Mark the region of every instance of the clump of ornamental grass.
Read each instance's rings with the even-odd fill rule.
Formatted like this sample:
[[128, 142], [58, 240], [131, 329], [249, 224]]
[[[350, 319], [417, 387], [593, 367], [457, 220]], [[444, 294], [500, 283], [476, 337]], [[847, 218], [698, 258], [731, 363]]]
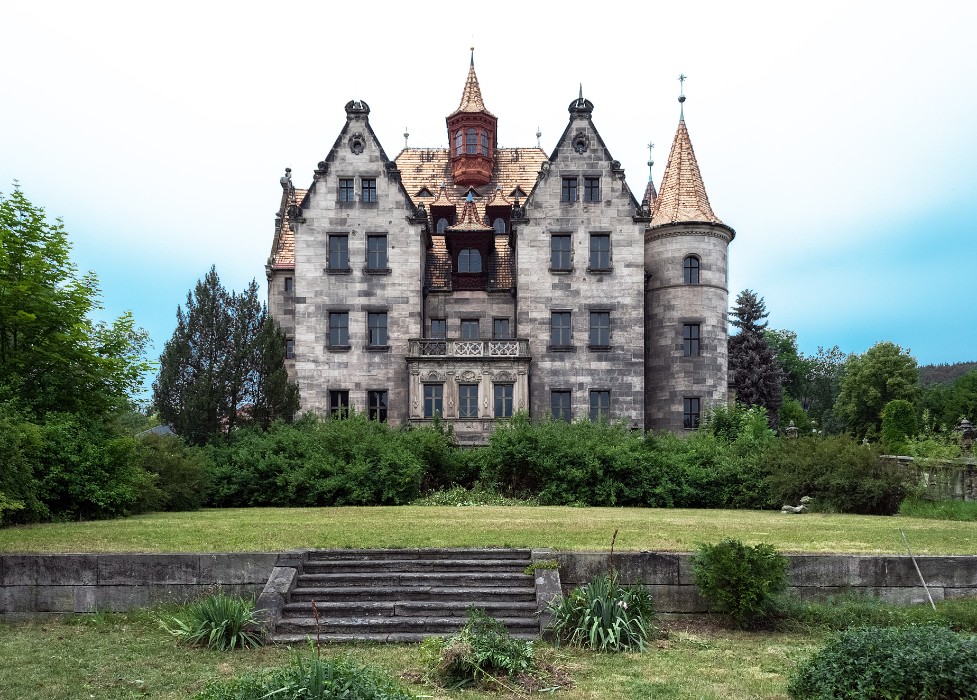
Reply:
[[259, 646], [263, 643], [263, 636], [256, 615], [253, 600], [219, 593], [186, 605], [180, 614], [159, 621], [161, 627], [180, 642], [192, 646], [204, 646], [210, 649], [225, 651], [240, 648], [244, 649]]
[[616, 571], [598, 576], [590, 582], [574, 589], [551, 604], [549, 610], [553, 617], [551, 628], [558, 642], [602, 652], [643, 651], [653, 631], [654, 604], [651, 597], [641, 583], [631, 586], [620, 584]]

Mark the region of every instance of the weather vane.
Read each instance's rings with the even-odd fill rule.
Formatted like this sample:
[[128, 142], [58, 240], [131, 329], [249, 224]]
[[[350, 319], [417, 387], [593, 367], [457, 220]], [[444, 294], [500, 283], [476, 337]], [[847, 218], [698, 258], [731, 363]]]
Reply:
[[680, 75], [678, 79], [680, 83], [680, 95], [678, 99], [680, 106], [680, 117], [684, 122], [684, 103], [686, 99], [684, 95], [684, 83], [687, 77], [684, 73], [680, 73]]
[[649, 159], [647, 163], [649, 170], [649, 179], [651, 179], [651, 169], [654, 163], [652, 156], [652, 152], [655, 146], [654, 142], [649, 142], [647, 145], [649, 152]]

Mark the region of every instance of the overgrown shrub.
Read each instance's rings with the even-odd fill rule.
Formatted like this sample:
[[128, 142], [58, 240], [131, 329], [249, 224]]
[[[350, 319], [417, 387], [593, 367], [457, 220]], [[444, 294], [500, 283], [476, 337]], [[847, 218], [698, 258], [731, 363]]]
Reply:
[[588, 583], [574, 589], [549, 607], [553, 618], [551, 628], [558, 642], [603, 652], [642, 651], [653, 631], [654, 606], [650, 596], [642, 584], [630, 586], [620, 584], [616, 572], [600, 575]]
[[184, 606], [182, 613], [159, 621], [161, 627], [182, 643], [223, 651], [239, 648], [248, 648], [262, 645], [262, 636], [258, 628], [253, 601], [219, 593]]
[[789, 681], [788, 692], [794, 700], [816, 700], [832, 698], [849, 698], [853, 700], [877, 700], [883, 698], [912, 698], [916, 700], [971, 700], [977, 697], [977, 638], [962, 635], [938, 626], [909, 627], [896, 628], [862, 627], [842, 632], [809, 659], [798, 666]]
[[847, 513], [877, 515], [891, 515], [897, 512], [901, 502], [911, 490], [912, 475], [898, 465], [881, 460], [874, 446], [858, 443], [849, 436], [815, 436], [781, 441], [766, 454], [768, 474], [765, 483], [776, 503], [797, 503], [803, 496], [810, 496], [816, 509]]
[[361, 665], [349, 657], [322, 658], [315, 654], [307, 658], [296, 654], [289, 666], [257, 673], [248, 674], [234, 679], [213, 681], [207, 685], [203, 691], [194, 696], [194, 700], [267, 700], [272, 699], [305, 700], [412, 700], [414, 696], [397, 681], [385, 673], [368, 666]]
[[788, 561], [770, 545], [762, 543], [751, 547], [735, 539], [725, 539], [714, 545], [700, 544], [692, 558], [694, 581], [700, 592], [713, 608], [728, 615], [739, 628], [754, 628], [770, 622], [778, 612], [778, 596], [786, 591]]
[[427, 638], [422, 645], [422, 654], [429, 677], [446, 687], [455, 688], [476, 685], [495, 685], [499, 679], [513, 677], [532, 671], [534, 667], [534, 647], [532, 642], [513, 639], [502, 623], [486, 614], [484, 610], [474, 608], [469, 611], [468, 621], [459, 633], [447, 638]]
[[916, 411], [911, 403], [903, 399], [897, 399], [887, 403], [881, 413], [882, 423], [881, 434], [883, 449], [889, 454], [904, 454], [906, 442], [915, 437], [919, 429]]
[[206, 500], [211, 484], [211, 480], [208, 461], [200, 448], [189, 446], [178, 436], [150, 434], [140, 437], [139, 464], [152, 477], [141, 495], [140, 511], [189, 511], [199, 509]]

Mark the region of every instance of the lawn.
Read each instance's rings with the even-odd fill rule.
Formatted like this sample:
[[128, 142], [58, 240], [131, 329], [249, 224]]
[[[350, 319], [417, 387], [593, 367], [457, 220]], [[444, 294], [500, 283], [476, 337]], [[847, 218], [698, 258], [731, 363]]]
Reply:
[[276, 551], [295, 548], [497, 547], [547, 547], [559, 550], [606, 550], [613, 532], [619, 530], [615, 548], [624, 551], [692, 551], [697, 542], [714, 542], [729, 536], [751, 544], [767, 542], [782, 552], [826, 552], [880, 554], [906, 554], [899, 528], [905, 531], [915, 554], [977, 554], [977, 523], [896, 516], [861, 516], [820, 514], [788, 515], [773, 511], [493, 506], [455, 507], [405, 506], [272, 509], [210, 509], [187, 513], [157, 513], [116, 520], [48, 524], [0, 529], [0, 552], [143, 552]]

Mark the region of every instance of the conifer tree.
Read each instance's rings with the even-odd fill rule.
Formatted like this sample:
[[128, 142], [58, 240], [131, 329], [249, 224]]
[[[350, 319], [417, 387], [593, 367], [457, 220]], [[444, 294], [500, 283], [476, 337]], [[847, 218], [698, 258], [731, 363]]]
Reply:
[[732, 312], [732, 325], [739, 329], [739, 333], [730, 337], [728, 342], [730, 375], [735, 389], [737, 401], [749, 405], [757, 405], [765, 408], [772, 426], [776, 427], [777, 416], [782, 399], [782, 372], [773, 351], [764, 334], [768, 322], [764, 320], [768, 315], [764, 301], [751, 290], [745, 290], [736, 297], [736, 304]]

